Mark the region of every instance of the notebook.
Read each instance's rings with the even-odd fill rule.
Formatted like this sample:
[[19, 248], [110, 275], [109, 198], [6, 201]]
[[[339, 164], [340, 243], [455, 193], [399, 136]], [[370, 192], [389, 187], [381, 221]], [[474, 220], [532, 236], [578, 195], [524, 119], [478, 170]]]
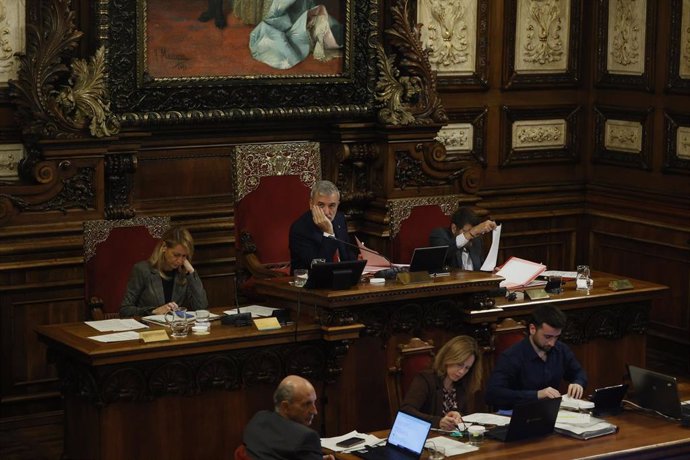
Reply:
[[690, 411], [690, 407], [681, 407], [681, 403], [679, 398], [676, 379], [677, 378], [628, 364], [628, 369], [633, 386], [635, 398], [640, 406], [656, 411], [667, 416], [680, 419], [682, 415], [687, 416]]
[[420, 458], [429, 432], [431, 427], [431, 422], [416, 417], [400, 410], [397, 414], [386, 444], [381, 446], [375, 446], [350, 452], [361, 458], [372, 460], [384, 459], [397, 460], [416, 460]]
[[507, 426], [501, 426], [493, 428], [487, 431], [488, 437], [502, 441], [516, 441], [549, 434], [553, 432], [561, 402], [561, 398], [551, 399], [548, 398], [516, 405], [513, 410], [510, 422]]
[[409, 269], [410, 272], [418, 272], [425, 271], [434, 274], [446, 272], [445, 261], [446, 254], [448, 250], [448, 246], [435, 246], [433, 247], [424, 247], [414, 249]]
[[595, 389], [595, 390], [591, 399], [594, 404], [593, 414], [597, 416], [615, 415], [621, 412], [622, 408], [621, 404], [626, 394], [628, 387], [627, 383]]

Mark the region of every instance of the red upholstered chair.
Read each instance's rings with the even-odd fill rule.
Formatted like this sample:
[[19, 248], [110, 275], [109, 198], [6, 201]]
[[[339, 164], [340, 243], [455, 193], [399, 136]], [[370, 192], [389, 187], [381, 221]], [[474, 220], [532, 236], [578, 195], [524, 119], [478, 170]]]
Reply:
[[415, 248], [429, 246], [429, 236], [432, 230], [437, 227], [448, 227], [450, 223], [450, 216], [457, 208], [460, 196], [442, 196], [438, 197], [422, 197], [390, 200], [388, 207], [391, 241], [391, 261], [398, 263], [409, 263]]
[[525, 338], [527, 334], [527, 330], [525, 321], [517, 321], [512, 318], [506, 318], [496, 324], [492, 324], [492, 330], [491, 343], [495, 360], [501, 355], [500, 354], [511, 346]]
[[136, 217], [131, 219], [121, 220], [101, 220], [84, 222], [84, 257], [85, 299], [88, 308], [87, 315], [94, 319], [104, 319], [117, 317], [130, 273], [134, 264], [142, 260], [148, 259], [160, 238], [170, 225], [170, 217]]
[[397, 413], [406, 393], [410, 386], [414, 378], [419, 372], [431, 368], [435, 354], [433, 340], [425, 341], [419, 338], [411, 338], [409, 342], [398, 345], [397, 355], [395, 359], [394, 365], [389, 368], [387, 383], [387, 388], [391, 418], [391, 422]]
[[[320, 152], [318, 143], [306, 142], [294, 142], [279, 144], [253, 144], [236, 146], [233, 158], [235, 177], [235, 232], [238, 266], [252, 276], [261, 278], [289, 275], [290, 254], [288, 240], [290, 226], [300, 215], [308, 210], [310, 189], [320, 177]], [[251, 293], [251, 279], [243, 284], [244, 291]]]
[[246, 447], [243, 443], [235, 449], [234, 454], [234, 460], [251, 460], [249, 456], [246, 451]]

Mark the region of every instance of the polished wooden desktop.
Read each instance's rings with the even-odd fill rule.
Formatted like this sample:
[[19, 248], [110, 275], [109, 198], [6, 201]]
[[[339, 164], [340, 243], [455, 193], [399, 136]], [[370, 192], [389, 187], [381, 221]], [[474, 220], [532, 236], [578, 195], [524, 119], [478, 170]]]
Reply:
[[[214, 321], [209, 335], [195, 335], [161, 342], [145, 343], [138, 340], [103, 344], [87, 337], [102, 334], [84, 323], [47, 325], [36, 328], [40, 340], [48, 346], [49, 358], [57, 365], [64, 399], [64, 459], [163, 458], [167, 459], [230, 458], [235, 448], [241, 443], [244, 426], [258, 409], [272, 409], [272, 394], [279, 380], [287, 373], [299, 373], [308, 377], [321, 395], [325, 381], [337, 379], [349, 341], [358, 337], [361, 326], [325, 327], [303, 318], [299, 323], [270, 331], [259, 331], [253, 326], [242, 327], [226, 326]], [[152, 329], [164, 329], [153, 324]]]
[[[423, 282], [405, 285], [397, 281], [387, 281], [383, 286], [363, 282], [347, 290], [307, 289], [291, 286], [289, 278], [257, 280], [256, 287], [272, 306], [290, 308], [314, 315], [315, 320], [325, 325], [364, 324], [361, 337], [353, 343], [344, 362], [345, 367], [341, 378], [329, 387], [329, 392], [350, 395], [340, 407], [332, 400], [325, 418], [333, 423], [339, 419], [342, 423], [329, 426], [329, 433], [360, 429], [373, 430], [390, 423], [391, 409], [381, 396], [386, 393], [387, 371], [395, 360], [398, 345], [414, 337], [433, 340], [438, 347], [455, 335], [465, 334], [475, 337], [484, 348], [483, 374], [489, 376], [495, 359], [493, 347], [497, 327], [506, 319], [527, 320], [530, 313], [539, 304], [555, 304], [568, 315], [568, 323], [561, 336], [562, 340], [569, 345], [588, 374], [588, 390], [622, 382], [626, 364], [646, 365], [646, 332], [653, 301], [662, 296], [667, 286], [630, 278], [633, 288], [629, 290], [614, 291], [609, 288], [609, 282], [623, 277], [599, 272], [593, 272], [594, 287], [588, 291], [576, 290], [574, 281], [566, 281], [563, 292], [542, 300], [509, 300], [503, 297], [488, 299], [487, 294], [498, 286], [502, 278], [489, 273], [457, 271], [447, 276], [431, 278]], [[487, 308], [487, 300], [495, 304]]]
[[[514, 442], [502, 442], [485, 438], [478, 451], [450, 457], [447, 459], [480, 459], [484, 460], [512, 458], [517, 459], [556, 459], [560, 460], [579, 459], [687, 459], [690, 455], [690, 428], [680, 426], [679, 422], [669, 421], [659, 416], [635, 410], [625, 410], [621, 415], [605, 418], [611, 423], [617, 425], [619, 429], [617, 433], [583, 441], [555, 433], [544, 437]], [[339, 453], [335, 457], [340, 460], [357, 460], [355, 455]], [[386, 437], [387, 431], [372, 433], [382, 438]]]

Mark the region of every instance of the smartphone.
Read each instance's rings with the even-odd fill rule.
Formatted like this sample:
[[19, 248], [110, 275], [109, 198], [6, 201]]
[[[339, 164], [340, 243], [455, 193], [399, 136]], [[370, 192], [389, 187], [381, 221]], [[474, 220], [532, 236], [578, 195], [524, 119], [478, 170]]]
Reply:
[[336, 446], [346, 448], [351, 447], [358, 444], [362, 443], [366, 440], [364, 438], [356, 437], [351, 437], [336, 443]]

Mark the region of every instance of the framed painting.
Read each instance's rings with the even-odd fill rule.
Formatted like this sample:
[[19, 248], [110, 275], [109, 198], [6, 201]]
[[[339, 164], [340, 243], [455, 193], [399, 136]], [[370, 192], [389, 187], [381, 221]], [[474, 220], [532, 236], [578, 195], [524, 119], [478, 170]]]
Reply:
[[690, 93], [690, 0], [671, 0], [671, 18], [670, 53], [668, 69], [667, 88], [668, 92], [681, 93]]
[[123, 126], [175, 123], [290, 118], [352, 118], [372, 113], [373, 93], [368, 84], [376, 73], [375, 45], [378, 41], [378, 0], [99, 0], [97, 12], [102, 29], [101, 42], [106, 47], [107, 83], [111, 99], [111, 109]]
[[595, 122], [595, 130], [594, 134], [595, 146], [592, 157], [593, 163], [603, 163], [636, 169], [651, 170], [651, 160], [652, 130], [653, 120], [651, 116], [652, 108], [644, 109], [638, 109], [623, 107], [598, 106], [594, 108]]
[[417, 22], [420, 26], [420, 39], [424, 48], [428, 51], [428, 59], [433, 69], [438, 73], [438, 91], [454, 91], [484, 89], [488, 88], [488, 22], [489, 0], [417, 0], [416, 7]]
[[597, 22], [596, 67], [595, 84], [599, 87], [630, 89], [653, 91], [654, 69], [654, 43], [656, 32], [656, 23], [657, 1], [653, 0], [597, 0]]
[[501, 167], [540, 165], [555, 163], [576, 163], [579, 158], [581, 132], [581, 106], [568, 106], [541, 108], [537, 107], [527, 108], [512, 108], [504, 106], [502, 110], [501, 127], [501, 148], [499, 160]]
[[580, 52], [582, 13], [581, 0], [507, 0], [505, 4], [503, 83], [504, 89], [567, 87], [576, 87], [580, 80]]

